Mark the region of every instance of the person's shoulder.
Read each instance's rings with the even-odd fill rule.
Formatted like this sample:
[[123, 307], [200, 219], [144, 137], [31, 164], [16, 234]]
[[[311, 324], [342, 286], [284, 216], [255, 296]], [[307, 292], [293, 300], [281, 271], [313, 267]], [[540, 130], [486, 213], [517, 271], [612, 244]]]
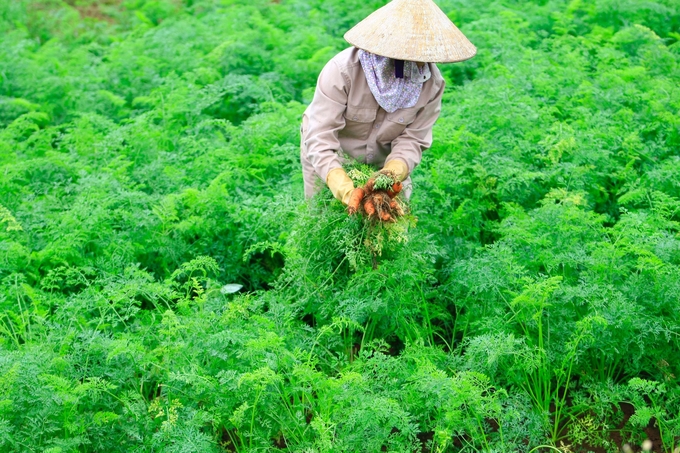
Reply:
[[359, 49], [353, 46], [345, 49], [340, 52], [334, 56], [331, 60], [341, 71], [346, 72], [350, 70], [360, 64], [359, 57]]
[[436, 85], [440, 85], [444, 83], [444, 79], [439, 68], [438, 67], [436, 63], [430, 63], [431, 79], [434, 80]]
[[431, 76], [426, 85], [430, 91], [434, 95], [440, 93], [445, 85], [445, 80], [442, 75], [436, 63], [429, 63], [430, 70]]
[[326, 84], [331, 83], [336, 84], [341, 83], [346, 87], [351, 86], [353, 77], [356, 77], [356, 68], [360, 66], [358, 55], [358, 49], [351, 47], [341, 51], [329, 60], [323, 68], [319, 77], [318, 83]]
[[349, 47], [336, 54], [326, 65], [323, 70], [324, 77], [329, 77], [336, 80], [338, 76], [342, 77], [344, 85], [348, 87], [352, 84], [352, 80], [357, 76], [357, 68], [361, 68], [358, 53], [358, 49], [354, 47]]

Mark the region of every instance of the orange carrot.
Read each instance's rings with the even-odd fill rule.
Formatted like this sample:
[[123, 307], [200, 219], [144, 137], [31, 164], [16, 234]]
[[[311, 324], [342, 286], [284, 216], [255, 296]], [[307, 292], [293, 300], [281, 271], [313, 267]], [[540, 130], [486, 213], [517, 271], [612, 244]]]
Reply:
[[370, 194], [374, 189], [375, 178], [370, 178], [366, 183], [364, 187], [364, 189], [366, 194]]
[[386, 200], [385, 199], [385, 192], [383, 191], [376, 191], [371, 195], [373, 201], [376, 206], [376, 207], [385, 204]]
[[348, 206], [348, 213], [351, 215], [355, 214], [358, 210], [361, 202], [364, 197], [364, 190], [361, 188], [356, 188], [352, 191]]
[[380, 216], [382, 221], [385, 222], [391, 221], [392, 219], [392, 218], [388, 212], [384, 211], [383, 211]]
[[372, 199], [367, 199], [364, 203], [364, 210], [368, 216], [374, 215], [376, 211], [375, 206]]
[[389, 205], [392, 210], [396, 210], [398, 209], [398, 205], [396, 201], [396, 200], [391, 199], [393, 200], [390, 200]]
[[394, 198], [396, 195], [400, 193], [403, 187], [401, 182], [397, 181], [399, 182], [394, 183], [390, 189], [386, 191], [390, 197], [390, 198]]

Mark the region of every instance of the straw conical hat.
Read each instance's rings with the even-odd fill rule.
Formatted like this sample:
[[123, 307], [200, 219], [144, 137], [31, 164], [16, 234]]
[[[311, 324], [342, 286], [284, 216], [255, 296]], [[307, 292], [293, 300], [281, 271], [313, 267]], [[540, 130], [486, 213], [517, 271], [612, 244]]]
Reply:
[[476, 48], [449, 19], [432, 0], [394, 0], [377, 10], [347, 32], [344, 37], [351, 45], [375, 54], [400, 60], [424, 62], [457, 62], [472, 58], [476, 53]]

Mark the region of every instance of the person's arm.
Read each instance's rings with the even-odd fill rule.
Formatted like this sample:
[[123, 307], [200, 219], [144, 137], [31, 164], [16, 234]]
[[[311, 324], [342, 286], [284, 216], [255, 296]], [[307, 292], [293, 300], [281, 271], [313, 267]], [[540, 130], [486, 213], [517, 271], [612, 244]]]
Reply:
[[392, 149], [386, 160], [384, 168], [393, 171], [402, 180], [406, 179], [413, 170], [420, 162], [422, 158], [422, 152], [431, 146], [432, 142], [432, 128], [441, 111], [441, 102], [445, 86], [444, 81], [441, 79], [441, 85], [432, 99], [418, 113], [414, 121], [406, 127], [404, 131], [392, 142]]
[[323, 181], [328, 182], [328, 175], [332, 170], [342, 167], [337, 152], [341, 149], [337, 133], [345, 127], [344, 113], [347, 105], [347, 100], [350, 84], [349, 78], [343, 74], [335, 61], [331, 60], [323, 69], [319, 76], [314, 96], [306, 112], [307, 120], [307, 130], [305, 136], [305, 144], [307, 151], [307, 157], [313, 166], [316, 172]]

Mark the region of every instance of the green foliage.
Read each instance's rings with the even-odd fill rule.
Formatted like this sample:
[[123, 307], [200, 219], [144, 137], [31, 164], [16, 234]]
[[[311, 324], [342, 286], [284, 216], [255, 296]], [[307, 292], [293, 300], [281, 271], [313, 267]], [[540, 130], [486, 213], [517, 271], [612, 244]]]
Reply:
[[[609, 432], [616, 428], [624, 441], [640, 443], [651, 423], [659, 430], [665, 452], [679, 446], [680, 230], [680, 6], [673, 0], [439, 1], [441, 7], [480, 50], [474, 60], [440, 67], [448, 83], [432, 146], [413, 175], [412, 216], [386, 226], [349, 216], [327, 191], [305, 203], [299, 157], [299, 121], [322, 66], [345, 45], [342, 33], [386, 1], [19, 0], [0, 2], [0, 450], [10, 452], [173, 452], [536, 451], [540, 445], [583, 451], [586, 445], [619, 451]], [[360, 164], [351, 174], [360, 185], [377, 169]], [[632, 405], [635, 414], [625, 420], [619, 405]]]

